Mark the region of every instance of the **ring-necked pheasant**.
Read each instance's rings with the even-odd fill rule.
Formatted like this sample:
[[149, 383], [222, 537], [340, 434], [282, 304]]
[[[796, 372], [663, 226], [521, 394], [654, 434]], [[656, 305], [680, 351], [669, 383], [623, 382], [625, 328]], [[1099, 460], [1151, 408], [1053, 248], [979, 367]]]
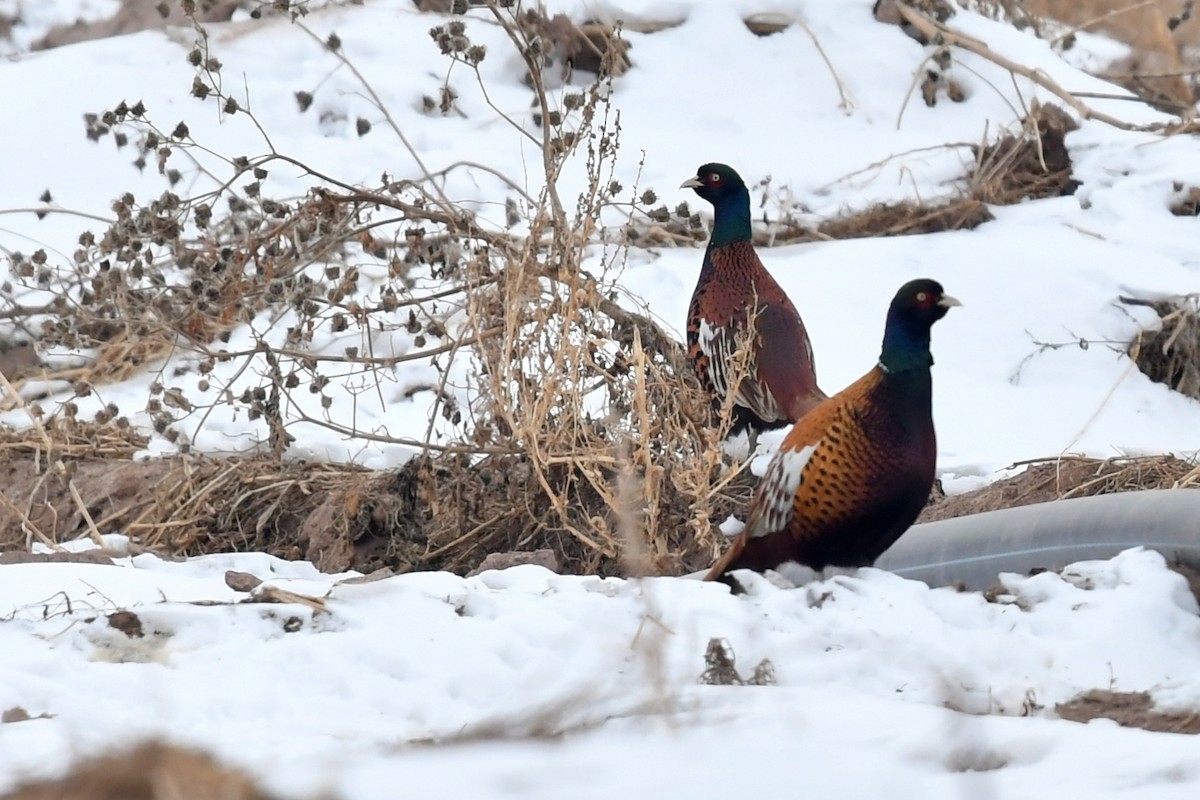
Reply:
[[935, 475], [936, 441], [931, 412], [930, 327], [960, 302], [944, 294], [941, 284], [924, 278], [904, 284], [895, 296], [888, 311], [879, 363], [861, 378], [813, 410], [791, 429], [770, 462], [750, 504], [745, 529], [704, 578], [715, 581], [734, 569], [766, 570], [792, 560], [818, 571], [830, 565], [848, 567], [869, 566], [908, 529], [927, 501]]
[[817, 386], [812, 348], [806, 329], [794, 305], [765, 268], [752, 246], [749, 193], [740, 175], [726, 164], [711, 163], [701, 166], [695, 176], [683, 182], [680, 188], [690, 188], [714, 206], [714, 223], [699, 278], [690, 303], [687, 324], [688, 356], [704, 388], [711, 394], [718, 408], [730, 391], [728, 370], [736, 351], [739, 334], [745, 331], [752, 309], [758, 308], [746, 372], [734, 400], [734, 431], [747, 427], [759, 431], [795, 422], [827, 397]]

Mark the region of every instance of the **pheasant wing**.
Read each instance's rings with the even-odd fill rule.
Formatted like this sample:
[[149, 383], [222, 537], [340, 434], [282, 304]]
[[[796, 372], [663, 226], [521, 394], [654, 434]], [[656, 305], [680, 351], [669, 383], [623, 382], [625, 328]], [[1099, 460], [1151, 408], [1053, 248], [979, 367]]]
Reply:
[[[736, 377], [733, 373], [733, 366], [738, 355], [739, 338], [737, 329], [726, 325], [717, 325], [701, 317], [698, 331], [697, 344], [707, 360], [708, 376], [717, 397], [726, 398]], [[787, 419], [786, 415], [770, 389], [761, 379], [761, 370], [757, 362], [759, 357], [758, 336], [746, 341], [746, 346], [753, 348], [746, 371], [738, 382], [734, 403], [748, 409], [765, 422], [769, 423]]]
[[712, 567], [703, 580], [710, 581], [718, 579], [740, 562], [749, 545], [752, 549], [758, 546], [751, 542], [785, 529], [792, 518], [796, 494], [804, 480], [805, 468], [821, 443], [820, 439], [808, 445], [801, 442], [795, 447], [788, 445], [794, 430], [771, 460], [752, 501], [745, 528], [733, 544]]

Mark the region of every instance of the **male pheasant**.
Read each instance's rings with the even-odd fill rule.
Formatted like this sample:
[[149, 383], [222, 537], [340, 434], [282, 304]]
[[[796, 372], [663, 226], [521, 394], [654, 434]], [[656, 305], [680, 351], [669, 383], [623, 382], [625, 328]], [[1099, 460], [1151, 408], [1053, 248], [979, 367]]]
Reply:
[[771, 460], [751, 502], [744, 531], [704, 578], [716, 581], [739, 567], [762, 571], [792, 560], [819, 571], [830, 565], [849, 567], [869, 566], [908, 529], [926, 503], [935, 476], [936, 442], [931, 413], [930, 333], [932, 325], [960, 302], [944, 294], [940, 283], [923, 278], [903, 285], [895, 296], [888, 311], [879, 363], [861, 378], [813, 410], [792, 428]]
[[745, 376], [738, 385], [733, 402], [735, 431], [748, 427], [757, 432], [795, 422], [827, 397], [817, 386], [812, 348], [806, 329], [794, 305], [764, 267], [751, 242], [750, 205], [748, 190], [738, 173], [725, 164], [711, 163], [701, 166], [695, 176], [683, 182], [680, 188], [690, 188], [714, 206], [714, 223], [700, 273], [688, 310], [687, 331], [688, 356], [701, 382], [719, 408], [731, 390], [729, 370], [737, 348], [739, 335], [744, 335], [752, 312], [757, 309]]

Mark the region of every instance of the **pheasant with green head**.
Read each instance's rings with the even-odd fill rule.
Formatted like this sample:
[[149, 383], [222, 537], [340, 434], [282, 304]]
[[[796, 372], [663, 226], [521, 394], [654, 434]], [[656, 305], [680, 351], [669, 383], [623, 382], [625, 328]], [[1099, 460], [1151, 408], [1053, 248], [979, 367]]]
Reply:
[[895, 296], [888, 311], [879, 363], [861, 378], [813, 410], [792, 428], [771, 460], [751, 502], [744, 531], [704, 578], [713, 581], [740, 567], [760, 571], [794, 561], [819, 571], [828, 566], [868, 567], [909, 528], [927, 502], [935, 475], [936, 441], [932, 418], [932, 400], [930, 334], [932, 325], [960, 302], [944, 294], [940, 283], [923, 278], [905, 284]]
[[[804, 325], [793, 303], [764, 267], [752, 245], [749, 192], [739, 174], [726, 164], [710, 163], [699, 167], [695, 176], [683, 182], [680, 188], [690, 188], [714, 206], [714, 224], [688, 312], [687, 329], [688, 356], [701, 382], [719, 408], [733, 389], [734, 427], [759, 431], [796, 422], [826, 397], [817, 385], [812, 347]], [[730, 374], [740, 340], [745, 341], [751, 317], [755, 326], [747, 339], [750, 350], [744, 377], [736, 387], [731, 387], [734, 376]]]

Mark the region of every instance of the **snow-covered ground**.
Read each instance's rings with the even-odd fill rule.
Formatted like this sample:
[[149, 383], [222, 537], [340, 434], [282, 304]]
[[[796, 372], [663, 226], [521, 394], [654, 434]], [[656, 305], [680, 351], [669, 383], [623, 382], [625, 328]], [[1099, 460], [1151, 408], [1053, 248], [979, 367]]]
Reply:
[[[1200, 628], [1195, 601], [1157, 555], [1136, 551], [1059, 576], [1005, 579], [1014, 601], [998, 604], [869, 570], [791, 591], [756, 582], [748, 598], [687, 580], [604, 581], [521, 568], [468, 579], [425, 573], [356, 586], [254, 553], [171, 564], [143, 554], [120, 567], [48, 564], [0, 566], [0, 705], [51, 717], [0, 726], [0, 785], [61, 770], [73, 758], [139, 737], [171, 736], [242, 764], [286, 796], [394, 797], [400, 787], [413, 796], [650, 797], [778, 791], [870, 798], [889, 791], [931, 797], [1196, 797], [1200, 760], [1192, 738], [1054, 720], [1054, 705], [1085, 689], [1148, 690], [1165, 709], [1200, 709]], [[796, 302], [811, 332], [823, 388], [835, 392], [875, 362], [886, 302], [905, 279], [932, 276], [965, 303], [934, 330], [939, 470], [950, 491], [974, 487], [1017, 459], [1068, 453], [1200, 452], [1200, 405], [1147, 380], [1109, 341], [1126, 341], [1154, 315], [1116, 305], [1118, 294], [1200, 291], [1196, 220], [1168, 212], [1179, 186], [1200, 185], [1200, 145], [1191, 137], [1124, 132], [1091, 120], [1067, 138], [1080, 188], [1075, 196], [994, 209], [997, 220], [965, 233], [807, 244], [763, 251], [764, 260]], [[804, 23], [765, 39], [748, 33], [739, 17], [763, 9], [747, 0], [657, 0], [598, 7], [684, 23], [653, 34], [628, 33], [634, 68], [614, 82], [623, 151], [614, 176], [627, 186], [653, 187], [669, 206], [695, 197], [673, 188], [708, 160], [728, 161], [752, 184], [771, 177], [767, 215], [786, 197], [813, 221], [880, 201], [951, 196], [973, 160], [967, 146], [1015, 125], [1024, 108], [1047, 93], [979, 58], [956, 52], [954, 74], [968, 98], [927, 107], [910, 90], [929, 49], [870, 16], [871, 0], [772, 2]], [[320, 43], [332, 32], [432, 172], [462, 161], [482, 163], [538, 192], [541, 156], [488, 103], [462, 68], [451, 74], [460, 114], [426, 116], [420, 97], [436, 94], [448, 70], [427, 32], [439, 18], [416, 13], [410, 0], [373, 1], [307, 16], [310, 35], [281, 17], [209, 26], [214, 54], [278, 150], [351, 184], [420, 172], [355, 78]], [[32, 208], [49, 188], [58, 207], [107, 217], [114, 193], [157, 194], [162, 178], [130, 168], [135, 153], [85, 139], [82, 115], [140, 99], [165, 129], [184, 119], [196, 140], [224, 155], [263, 153], [267, 147], [253, 121], [190, 97], [192, 30], [173, 29], [11, 57], [0, 63], [2, 210]], [[1073, 68], [1120, 48], [1086, 36], [1065, 58], [1029, 34], [964, 11], [951, 24], [1074, 91], [1123, 93]], [[636, 302], [679, 331], [701, 254], [699, 248], [632, 250], [620, 282]], [[355, 405], [361, 427], [419, 439], [425, 434], [432, 393], [406, 391], [430, 381], [428, 363], [398, 366], [379, 397]], [[500, 32], [473, 11], [467, 32], [490, 50], [481, 68], [492, 103], [528, 125], [530, 94]], [[86, 221], [66, 214], [0, 216], [0, 252], [45, 250], [66, 262]], [[227, 567], [258, 573], [301, 593], [328, 597], [326, 612], [282, 605], [193, 605], [235, 598], [221, 577]], [[344, 441], [317, 426], [293, 425], [296, 453], [392, 466], [412, 452], [401, 446]], [[709, 638], [728, 638], [744, 673], [769, 657], [776, 687], [698, 686]], [[502, 227], [507, 186], [478, 168], [447, 172], [443, 192]], [[266, 438], [260, 423], [219, 408], [188, 434], [202, 450], [243, 452]], [[111, 401], [146, 427], [147, 373], [78, 400], [82, 417]], [[1087, 101], [1133, 124], [1167, 119], [1137, 102]], [[131, 607], [148, 633], [136, 641], [108, 628], [104, 613]], [[272, 167], [270, 191], [299, 195], [310, 183], [302, 171]], [[547, 5], [582, 19], [598, 13], [595, 4], [562, 0]], [[403, 329], [375, 345], [400, 355], [416, 345]], [[564, 198], [585, 186], [578, 162], [562, 178]], [[301, 115], [293, 94], [314, 90], [314, 107]], [[387, 278], [382, 268], [366, 282], [376, 294]], [[369, 136], [356, 135], [357, 117], [375, 123]], [[185, 188], [204, 189], [203, 175], [188, 173]], [[1040, 351], [1038, 343], [1092, 342]], [[62, 7], [100, 14], [101, 3]], [[0, 422], [27, 425], [19, 409]], [[244, 328], [229, 345], [253, 342]]]
[[[979, 594], [935, 589], [873, 569], [786, 591], [760, 579], [739, 599], [719, 585], [664, 578], [636, 581], [555, 575], [539, 567], [518, 567], [465, 579], [443, 573], [417, 573], [364, 584], [344, 584], [309, 567], [254, 554], [204, 557], [177, 564], [141, 554], [117, 566], [34, 564], [0, 567], [0, 703], [52, 717], [0, 726], [0, 789], [22, 776], [58, 771], [76, 757], [137, 737], [161, 738], [210, 750], [289, 797], [393, 798], [398, 789], [417, 797], [711, 797], [803, 791], [854, 799], [889, 793], [938, 798], [1193, 797], [1200, 786], [1200, 755], [1193, 737], [1125, 729], [1105, 720], [1083, 725], [1053, 718], [1054, 705], [1086, 689], [1148, 690], [1165, 710], [1200, 706], [1200, 626], [1195, 599], [1157, 553], [1134, 550], [1106, 562], [1080, 563], [1066, 576], [1004, 577], [1009, 596], [990, 604]], [[743, 679], [768, 658], [778, 683], [766, 686], [702, 686], [705, 651], [712, 636], [727, 639]], [[283, 589], [324, 598], [325, 608], [235, 602], [222, 577], [227, 568], [252, 572]], [[110, 626], [106, 615], [127, 607], [139, 616], [144, 636], [132, 639]]]

